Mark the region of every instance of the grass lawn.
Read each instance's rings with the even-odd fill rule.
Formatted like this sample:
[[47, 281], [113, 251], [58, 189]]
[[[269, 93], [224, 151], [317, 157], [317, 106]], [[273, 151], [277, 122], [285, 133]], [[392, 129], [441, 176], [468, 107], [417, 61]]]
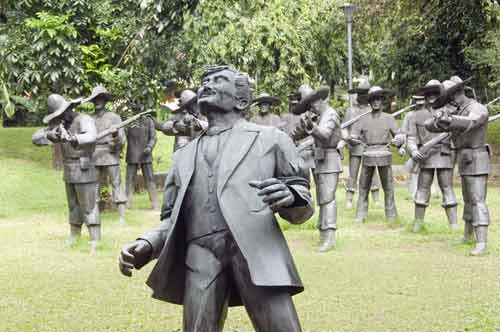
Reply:
[[[315, 253], [318, 235], [314, 228], [316, 217], [301, 226], [283, 226], [306, 290], [294, 299], [305, 332], [351, 331], [360, 332], [412, 331], [432, 332], [475, 332], [500, 331], [500, 231], [496, 224], [500, 210], [500, 188], [490, 188], [489, 202], [493, 225], [490, 235], [489, 255], [475, 259], [467, 256], [470, 246], [458, 243], [462, 232], [449, 232], [439, 199], [434, 198], [428, 213], [426, 231], [416, 235], [407, 230], [412, 219], [413, 207], [404, 188], [397, 189], [401, 227], [388, 227], [384, 222], [382, 206], [371, 207], [369, 221], [361, 226], [353, 225], [354, 211], [339, 210], [339, 243], [336, 250], [325, 254]], [[30, 137], [34, 129], [0, 129], [0, 225], [2, 264], [0, 275], [0, 331], [72, 332], [81, 331], [137, 331], [160, 332], [181, 331], [182, 321], [181, 307], [150, 299], [150, 291], [144, 283], [152, 264], [128, 279], [120, 275], [117, 266], [117, 257], [121, 246], [158, 223], [158, 213], [148, 210], [149, 203], [145, 194], [140, 194], [135, 201], [135, 208], [127, 214], [128, 225], [120, 227], [116, 223], [116, 213], [103, 213], [103, 244], [95, 257], [88, 255], [87, 234], [75, 248], [67, 248], [64, 243], [68, 233], [65, 195], [61, 174], [50, 169], [50, 154], [48, 149], [31, 147]], [[243, 308], [229, 310], [225, 332], [249, 332], [253, 330]], [[161, 157], [156, 170], [166, 170], [172, 141], [162, 136], [156, 154]], [[343, 191], [339, 189], [339, 207], [344, 205]]]

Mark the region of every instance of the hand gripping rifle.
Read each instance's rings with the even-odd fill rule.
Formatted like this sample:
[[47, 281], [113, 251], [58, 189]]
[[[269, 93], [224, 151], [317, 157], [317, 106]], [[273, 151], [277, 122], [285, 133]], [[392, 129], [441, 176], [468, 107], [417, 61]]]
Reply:
[[[423, 157], [422, 161], [417, 161], [412, 158], [408, 159], [404, 166], [406, 171], [410, 173], [418, 173], [420, 166], [421, 162], [428, 158], [429, 154], [433, 147], [437, 145], [447, 139], [451, 137], [451, 133], [445, 132], [438, 135], [421, 146], [418, 150]], [[489, 117], [488, 122], [492, 122], [497, 120], [500, 118], [500, 114]]]
[[109, 135], [116, 133], [119, 129], [128, 127], [146, 115], [154, 112], [154, 110], [149, 110], [137, 114], [124, 121], [123, 120], [120, 124], [114, 125], [107, 129], [99, 133], [96, 140], [99, 140]]

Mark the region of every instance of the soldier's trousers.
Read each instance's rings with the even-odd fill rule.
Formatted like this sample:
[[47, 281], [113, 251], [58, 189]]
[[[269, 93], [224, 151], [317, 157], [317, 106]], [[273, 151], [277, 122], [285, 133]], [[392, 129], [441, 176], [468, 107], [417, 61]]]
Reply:
[[126, 192], [128, 200], [129, 205], [131, 205], [133, 197], [137, 175], [138, 168], [141, 168], [142, 173], [149, 197], [154, 209], [155, 208], [156, 210], [159, 206], [158, 198], [152, 163], [145, 163], [143, 164], [127, 164], [126, 181]]
[[337, 212], [336, 197], [336, 191], [340, 173], [320, 173], [314, 175], [316, 186], [317, 201], [320, 208], [320, 213], [317, 226], [319, 230], [336, 229]]
[[428, 206], [430, 200], [432, 184], [434, 179], [434, 175], [436, 172], [439, 187], [440, 187], [442, 194], [442, 206], [445, 208], [453, 207], [457, 205], [457, 200], [453, 188], [453, 169], [447, 169], [423, 168], [419, 171], [417, 190], [414, 199], [415, 205]]
[[193, 240], [189, 243], [186, 254], [186, 279], [183, 308], [184, 312], [184, 332], [222, 332], [232, 291], [237, 291], [247, 311], [256, 332], [300, 332], [301, 328], [293, 301], [286, 287], [260, 287], [253, 284], [245, 259], [228, 231], [223, 231]]
[[394, 183], [391, 165], [385, 166], [369, 166], [363, 165], [361, 171], [359, 183], [359, 196], [357, 204], [356, 219], [365, 219], [368, 213], [369, 199], [369, 193], [375, 168], [377, 168], [380, 176], [380, 180], [384, 193], [385, 214], [387, 218], [393, 218], [397, 217], [397, 211], [395, 202]]
[[464, 200], [464, 209], [463, 218], [465, 222], [472, 223], [473, 227], [482, 226], [488, 226], [490, 222], [489, 210], [486, 202], [488, 175], [465, 175], [461, 176], [463, 198]]
[[80, 225], [84, 224], [88, 225], [99, 225], [100, 223], [99, 211], [96, 199], [96, 182], [90, 183], [65, 183], [69, 214], [69, 223], [75, 225]]
[[107, 183], [108, 178], [111, 186], [112, 198], [113, 203], [118, 204], [123, 204], [127, 202], [127, 197], [125, 193], [124, 189], [121, 184], [121, 180], [120, 165], [111, 165], [107, 166], [95, 166], [98, 173], [99, 179], [96, 187], [97, 193], [96, 199], [99, 201], [100, 195], [100, 189], [101, 185]]
[[[351, 192], [353, 193], [357, 191], [358, 185], [358, 176], [359, 176], [362, 159], [362, 156], [356, 156], [350, 155], [349, 160], [349, 176], [347, 181], [346, 190], [347, 192]], [[379, 181], [378, 176], [374, 173], [371, 185], [371, 191], [375, 191], [379, 190]]]

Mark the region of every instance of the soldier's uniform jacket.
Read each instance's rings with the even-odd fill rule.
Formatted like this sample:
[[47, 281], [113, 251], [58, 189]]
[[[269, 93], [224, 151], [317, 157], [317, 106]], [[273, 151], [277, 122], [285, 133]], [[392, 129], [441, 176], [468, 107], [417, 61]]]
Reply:
[[177, 112], [172, 114], [169, 118], [159, 129], [161, 131], [166, 135], [175, 136], [174, 147], [174, 152], [181, 148], [187, 145], [191, 140], [200, 135], [201, 131], [195, 130], [192, 126], [188, 126], [187, 132], [180, 132], [175, 129], [175, 123], [180, 121], [184, 121], [185, 113], [181, 112]]
[[[344, 122], [348, 121], [354, 118], [359, 115], [368, 111], [372, 109], [371, 108], [370, 105], [359, 105], [348, 109], [346, 113], [344, 118]], [[348, 144], [348, 147], [350, 155], [355, 156], [361, 157], [363, 155], [364, 147], [363, 145], [359, 144], [356, 145], [352, 144]], [[354, 124], [347, 128], [347, 131], [350, 136], [351, 135], [352, 129], [354, 125]]]
[[67, 128], [68, 133], [75, 135], [79, 144], [75, 146], [68, 142], [61, 143], [62, 150], [63, 164], [64, 169], [63, 178], [66, 183], [91, 183], [97, 181], [97, 172], [92, 161], [92, 156], [95, 150], [97, 130], [94, 121], [89, 115], [83, 114], [78, 114], [68, 129]]
[[390, 145], [393, 137], [397, 135], [399, 131], [396, 121], [392, 115], [379, 111], [367, 115], [354, 124], [351, 133], [352, 138], [361, 140], [365, 144], [363, 155], [363, 164], [367, 166], [388, 166], [392, 164], [392, 154], [390, 150]]
[[152, 119], [148, 117], [144, 117], [137, 125], [129, 127], [126, 132], [127, 140], [127, 147], [126, 160], [127, 164], [140, 164], [153, 163], [152, 153], [148, 154], [143, 154], [146, 147], [153, 149], [157, 141], [154, 123]]
[[257, 114], [253, 117], [252, 116], [251, 122], [261, 125], [277, 127], [279, 127], [281, 123], [281, 119], [278, 115], [271, 113], [269, 113], [265, 115]]
[[[120, 154], [124, 144], [125, 144], [125, 134], [123, 129], [120, 129], [116, 138], [111, 135], [104, 137], [97, 141], [96, 149], [93, 156], [93, 161], [96, 166], [104, 166], [119, 165], [120, 161]], [[122, 122], [121, 117], [116, 113], [108, 111], [104, 111], [97, 114], [93, 114], [92, 117], [95, 122], [98, 134], [110, 128], [111, 126], [118, 125]]]
[[336, 111], [325, 103], [322, 103], [320, 111], [320, 117], [318, 123], [310, 133], [314, 140], [314, 153], [315, 167], [314, 172], [315, 174], [326, 173], [338, 173], [342, 172], [341, 157], [336, 147], [342, 138], [340, 126], [340, 120]]
[[[430, 132], [425, 126], [426, 121], [433, 119], [434, 115], [438, 111], [425, 108], [424, 109], [414, 112], [412, 116], [409, 118], [407, 132], [408, 130], [407, 144], [407, 148], [410, 153], [417, 151], [420, 147], [440, 134], [441, 133]], [[454, 167], [453, 163], [454, 159], [452, 154], [451, 141], [452, 140], [448, 139], [435, 146], [420, 164], [421, 168], [452, 168]]]
[[490, 171], [490, 149], [486, 142], [488, 119], [488, 109], [483, 105], [472, 99], [468, 99], [466, 103], [462, 106], [451, 116], [452, 120], [448, 126], [442, 126], [434, 119], [429, 119], [426, 123], [426, 128], [431, 131], [436, 132], [451, 132], [453, 143], [457, 151], [457, 159], [460, 175], [487, 175]]

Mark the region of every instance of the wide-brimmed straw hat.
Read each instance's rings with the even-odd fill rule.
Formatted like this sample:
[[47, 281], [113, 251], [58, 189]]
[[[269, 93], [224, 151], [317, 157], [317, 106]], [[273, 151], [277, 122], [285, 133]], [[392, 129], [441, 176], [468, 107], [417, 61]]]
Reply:
[[97, 86], [92, 90], [91, 95], [87, 98], [84, 99], [83, 102], [91, 102], [97, 98], [98, 97], [102, 97], [107, 100], [109, 100], [113, 98], [113, 95], [106, 90], [107, 89], [102, 86]]
[[374, 86], [369, 89], [367, 98], [369, 99], [367, 100], [371, 100], [377, 97], [387, 98], [390, 97], [394, 96], [394, 91], [382, 88], [379, 86]]
[[416, 95], [425, 96], [432, 94], [440, 94], [442, 87], [442, 83], [435, 79], [431, 79], [424, 87], [419, 88], [416, 92]]
[[362, 80], [361, 80], [357, 87], [349, 90], [348, 91], [349, 94], [359, 94], [364, 95], [368, 94], [369, 90], [371, 87], [371, 85], [368, 80], [364, 79]]
[[269, 95], [271, 94], [266, 93], [262, 93], [253, 99], [252, 103], [256, 105], [264, 104], [268, 104], [274, 106], [279, 104], [280, 103], [280, 99], [277, 97]]
[[309, 110], [313, 103], [319, 100], [325, 100], [328, 96], [330, 92], [330, 88], [326, 86], [322, 86], [316, 90], [312, 89], [309, 85], [303, 85], [297, 90], [300, 94], [301, 98], [299, 102], [292, 108], [292, 113], [297, 114], [301, 114]]
[[467, 82], [471, 80], [471, 78], [464, 80], [457, 76], [452, 76], [449, 80], [445, 80], [442, 84], [440, 95], [432, 105], [432, 108], [436, 109], [444, 107], [451, 99], [456, 92], [464, 88]]
[[43, 122], [46, 124], [63, 114], [66, 110], [73, 106], [75, 106], [81, 103], [82, 99], [80, 98], [73, 100], [68, 101], [62, 96], [58, 94], [51, 94], [48, 98], [47, 102], [48, 108], [48, 114], [43, 118]]

